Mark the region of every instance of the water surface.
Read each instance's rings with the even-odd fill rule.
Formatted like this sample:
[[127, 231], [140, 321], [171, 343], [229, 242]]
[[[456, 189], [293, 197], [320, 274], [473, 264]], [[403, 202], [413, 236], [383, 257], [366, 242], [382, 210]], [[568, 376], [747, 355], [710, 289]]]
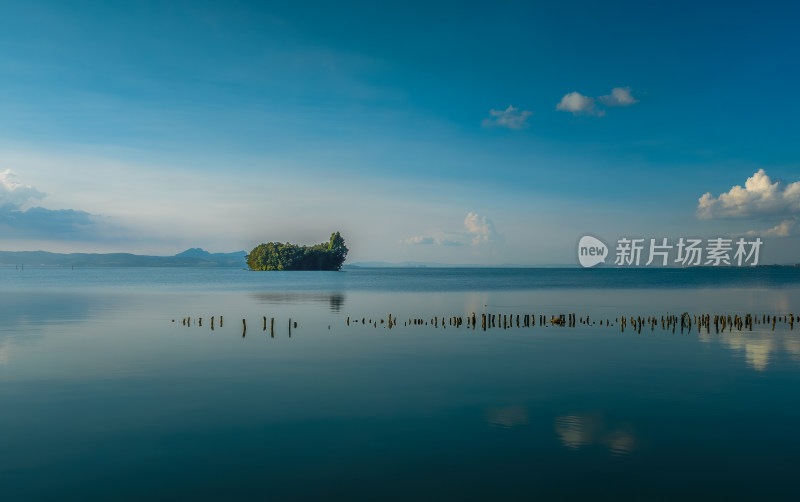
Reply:
[[[351, 270], [339, 273], [256, 273], [223, 269], [0, 269], [0, 488], [7, 500], [314, 500], [484, 500], [673, 499], [794, 500], [800, 494], [793, 480], [799, 438], [800, 327], [757, 325], [753, 331], [714, 333], [619, 330], [619, 325], [493, 329], [403, 325], [408, 319], [489, 314], [556, 314], [573, 312], [596, 320], [683, 312], [774, 315], [798, 314], [800, 274], [794, 269], [598, 270], [441, 269]], [[263, 330], [263, 317], [277, 319], [274, 334]], [[372, 319], [375, 324], [346, 323], [347, 317]], [[390, 314], [400, 322], [390, 330], [384, 321]]]

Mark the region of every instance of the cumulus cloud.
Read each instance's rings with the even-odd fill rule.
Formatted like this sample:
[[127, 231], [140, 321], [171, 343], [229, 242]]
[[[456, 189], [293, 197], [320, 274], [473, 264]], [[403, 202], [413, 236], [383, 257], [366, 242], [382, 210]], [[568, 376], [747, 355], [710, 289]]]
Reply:
[[769, 229], [761, 231], [749, 231], [744, 235], [756, 237], [787, 237], [791, 235], [796, 222], [795, 220], [784, 220], [779, 224]]
[[484, 119], [482, 123], [483, 127], [504, 127], [517, 130], [530, 126], [527, 121], [533, 113], [529, 111], [519, 109], [510, 105], [504, 110], [500, 110], [490, 109], [490, 118]]
[[577, 92], [570, 92], [562, 97], [561, 101], [557, 104], [556, 109], [558, 111], [564, 111], [573, 113], [575, 115], [586, 115], [603, 116], [606, 112], [598, 109], [595, 103], [595, 99], [591, 97], [585, 96]]
[[598, 99], [601, 103], [609, 107], [624, 106], [629, 106], [638, 102], [639, 101], [633, 98], [630, 87], [617, 87], [612, 89], [612, 94], [600, 96]]
[[469, 212], [465, 219], [464, 225], [467, 230], [468, 234], [472, 236], [471, 243], [475, 245], [486, 243], [496, 243], [501, 241], [503, 236], [497, 233], [493, 222], [485, 216], [481, 217], [475, 213]]
[[709, 191], [698, 199], [697, 217], [701, 219], [724, 218], [760, 219], [775, 218], [800, 215], [800, 181], [787, 184], [777, 178], [774, 182], [767, 174], [764, 169], [760, 169], [754, 175], [748, 178], [744, 187], [737, 185], [732, 187], [728, 192], [722, 193], [716, 198]]
[[461, 246], [476, 246], [488, 244], [499, 244], [504, 242], [504, 236], [498, 233], [492, 220], [484, 216], [480, 216], [474, 212], [469, 212], [464, 221], [464, 230], [460, 231], [443, 231], [439, 230], [425, 234], [419, 235], [400, 241], [407, 244], [424, 245]]
[[25, 185], [20, 182], [16, 173], [10, 169], [0, 172], [0, 206], [12, 206], [18, 208], [33, 200], [39, 200], [43, 198], [45, 194], [41, 193], [30, 185]]
[[573, 113], [573, 115], [582, 115], [602, 117], [607, 111], [597, 106], [597, 102], [607, 107], [625, 107], [630, 106], [638, 102], [633, 96], [630, 87], [617, 87], [612, 89], [611, 93], [607, 95], [603, 95], [596, 98], [583, 95], [576, 91], [570, 92], [563, 96], [561, 100], [556, 106], [556, 110]]

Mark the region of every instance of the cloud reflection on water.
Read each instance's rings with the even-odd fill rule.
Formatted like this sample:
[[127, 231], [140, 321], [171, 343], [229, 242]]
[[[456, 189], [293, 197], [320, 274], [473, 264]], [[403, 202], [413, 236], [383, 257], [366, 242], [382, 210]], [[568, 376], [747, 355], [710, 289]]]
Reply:
[[800, 340], [792, 334], [777, 334], [773, 332], [739, 332], [733, 331], [719, 334], [701, 333], [699, 337], [702, 342], [709, 343], [718, 342], [725, 345], [730, 350], [744, 355], [746, 365], [752, 369], [761, 372], [766, 371], [773, 360], [782, 352], [787, 354], [792, 360], [800, 362]]
[[508, 406], [510, 407], [492, 408], [486, 410], [485, 419], [491, 425], [506, 428], [529, 425], [529, 416], [528, 412], [524, 407], [518, 406]]
[[564, 447], [575, 450], [594, 444], [606, 445], [612, 455], [625, 455], [631, 453], [635, 445], [635, 438], [627, 427], [609, 427], [601, 417], [589, 415], [566, 415], [555, 418], [555, 430]]

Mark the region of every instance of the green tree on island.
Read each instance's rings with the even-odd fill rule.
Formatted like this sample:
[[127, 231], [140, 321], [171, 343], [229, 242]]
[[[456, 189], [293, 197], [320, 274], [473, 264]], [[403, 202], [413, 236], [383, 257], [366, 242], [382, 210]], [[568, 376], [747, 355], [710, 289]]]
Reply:
[[331, 235], [329, 243], [321, 243], [310, 247], [287, 243], [272, 242], [258, 245], [247, 255], [246, 260], [248, 267], [252, 270], [262, 271], [283, 270], [340, 270], [348, 251], [343, 238], [338, 231]]

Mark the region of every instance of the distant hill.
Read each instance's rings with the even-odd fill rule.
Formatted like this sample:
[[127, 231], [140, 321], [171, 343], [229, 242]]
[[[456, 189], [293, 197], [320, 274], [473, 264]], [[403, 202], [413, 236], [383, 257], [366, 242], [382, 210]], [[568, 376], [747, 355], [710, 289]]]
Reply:
[[182, 257], [203, 258], [211, 256], [211, 253], [201, 248], [190, 248], [174, 256], [176, 257]]
[[87, 253], [72, 253], [66, 254], [41, 251], [28, 251], [16, 252], [0, 251], [0, 266], [8, 266], [25, 265], [33, 267], [41, 266], [46, 267], [244, 267], [246, 252], [242, 251], [230, 253], [210, 253], [200, 248], [192, 248], [172, 256], [159, 256], [139, 255], [127, 253], [109, 253], [105, 254]]

